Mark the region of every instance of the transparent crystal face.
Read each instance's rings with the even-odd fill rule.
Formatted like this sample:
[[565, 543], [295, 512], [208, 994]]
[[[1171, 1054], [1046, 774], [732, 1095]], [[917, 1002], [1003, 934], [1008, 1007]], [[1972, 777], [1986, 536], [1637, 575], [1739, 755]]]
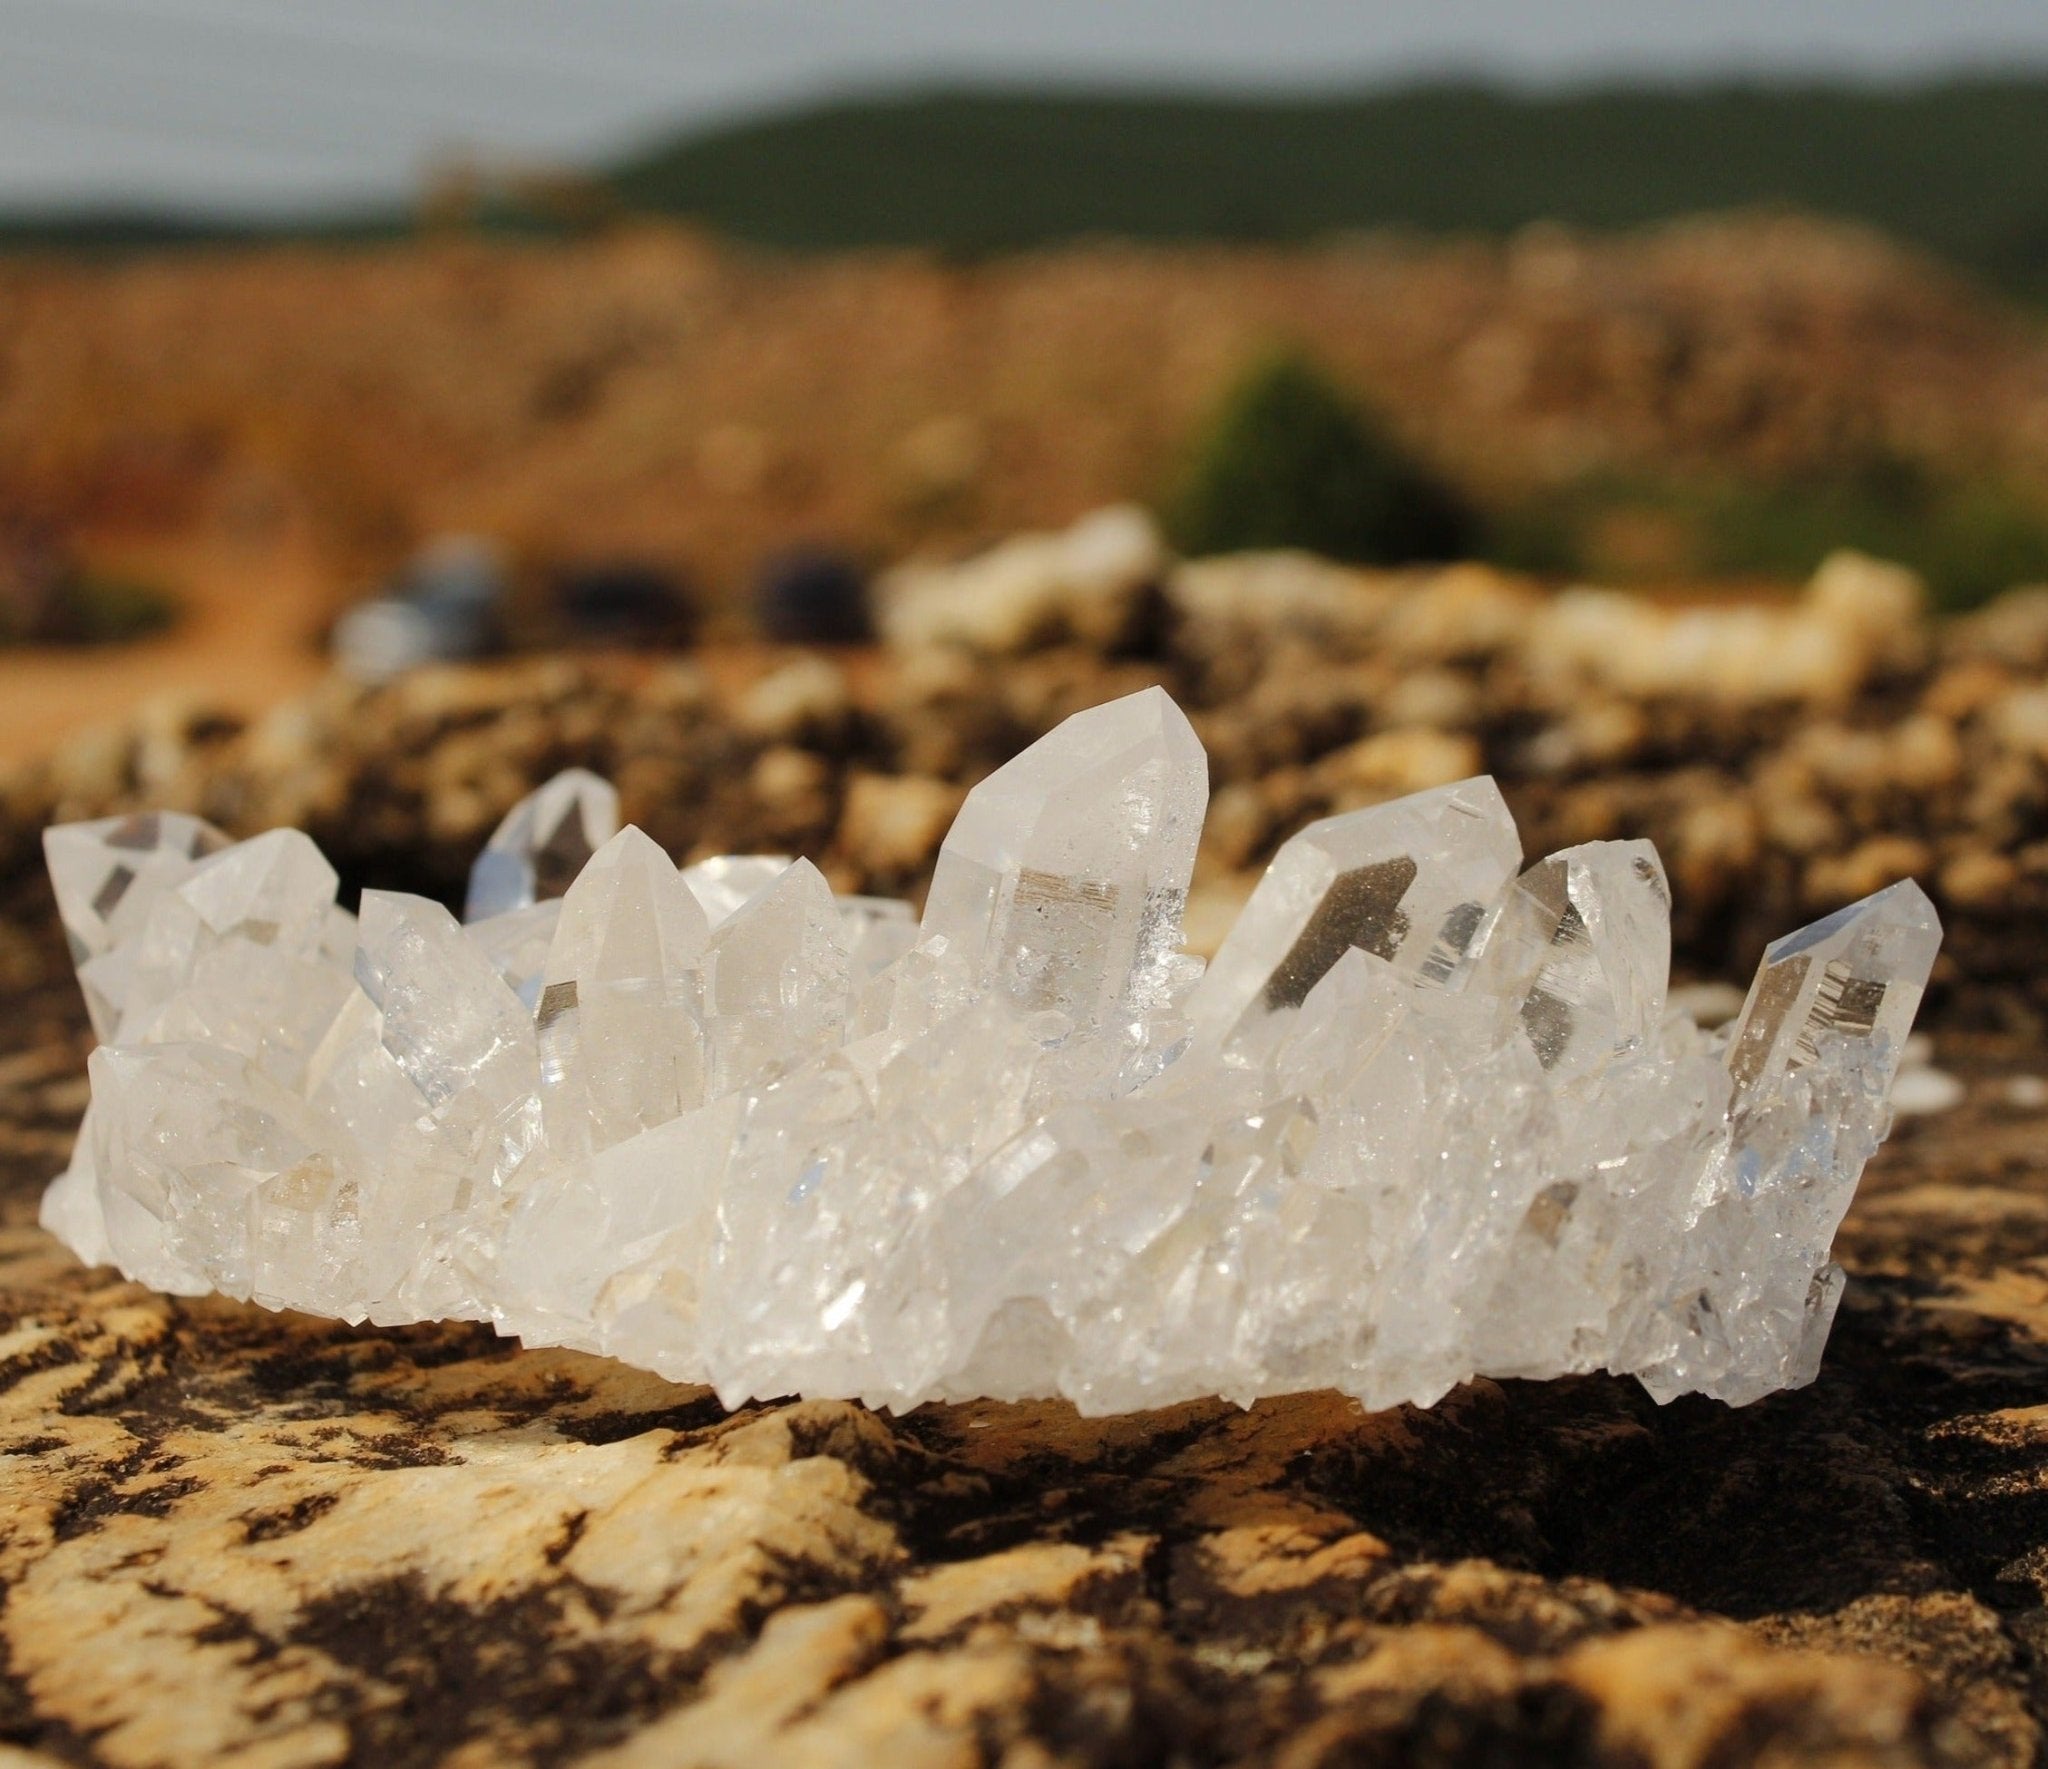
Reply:
[[1190, 1016], [1205, 1035], [1223, 1039], [1257, 1032], [1265, 1022], [1299, 1008], [1348, 950], [1366, 951], [1423, 985], [1441, 987], [1461, 975], [1469, 948], [1521, 860], [1520, 836], [1493, 780], [1483, 777], [1311, 824], [1283, 846], [1220, 948], [1190, 1004]]
[[681, 875], [713, 928], [724, 922], [758, 892], [774, 883], [793, 862], [793, 856], [763, 855], [725, 855], [713, 857], [684, 868]]
[[971, 968], [977, 987], [1003, 989], [1024, 1008], [1059, 1011], [1080, 1026], [1096, 1026], [1123, 1004], [1149, 1004], [1174, 953], [1207, 799], [1207, 759], [1184, 715], [1162, 690], [1152, 689], [1078, 714], [974, 788], [943, 845], [921, 925], [925, 938], [942, 937]]
[[[46, 863], [74, 962], [78, 967], [96, 1035], [111, 1039], [118, 1026], [119, 1010], [114, 997], [126, 994], [126, 973], [132, 966], [134, 945], [157, 898], [189, 877], [201, 862], [228, 845], [228, 837], [203, 820], [175, 812], [151, 812], [56, 827], [44, 832]], [[116, 946], [130, 947], [126, 960], [115, 957]], [[93, 961], [103, 961], [96, 975], [87, 972]]]
[[1518, 833], [1493, 782], [1477, 779], [1311, 825], [1283, 846], [1208, 970], [1181, 951], [1180, 921], [1206, 798], [1206, 762], [1180, 710], [1156, 690], [1079, 714], [970, 793], [944, 849], [922, 921], [891, 900], [836, 896], [809, 861], [726, 855], [679, 870], [590, 775], [560, 776], [513, 809], [477, 863], [465, 926], [431, 901], [371, 890], [357, 919], [334, 906], [335, 875], [304, 836], [285, 830], [239, 844], [173, 814], [52, 829], [45, 848], [101, 1043], [74, 1161], [46, 1195], [43, 1221], [83, 1256], [181, 1294], [209, 1290], [363, 1321], [484, 1318], [528, 1341], [605, 1352], [738, 1399], [798, 1392], [904, 1407], [932, 1398], [1066, 1396], [1090, 1412], [1334, 1386], [1373, 1406], [1432, 1401], [1474, 1374], [1634, 1373], [1658, 1399], [1699, 1391], [1737, 1403], [1814, 1379], [1845, 1280], [1829, 1251], [1859, 1174], [1888, 1126], [1888, 1092], [1941, 936], [1926, 896], [1903, 882], [1771, 946], [1735, 1026], [1717, 1036], [1666, 1010], [1670, 890], [1648, 843], [1597, 842], [1523, 866]]
[[594, 853], [615, 835], [619, 826], [619, 797], [610, 783], [582, 769], [569, 769], [553, 778], [523, 800], [503, 819], [472, 867], [463, 920], [474, 923], [564, 895]]
[[1910, 1030], [1942, 934], [1936, 911], [1919, 886], [1907, 879], [1779, 940], [1768, 948], [1731, 1039], [1730, 1070], [1741, 1090], [1751, 1091], [1791, 1072], [1820, 1063], [1829, 1038], [1879, 1042], [1896, 1051]]

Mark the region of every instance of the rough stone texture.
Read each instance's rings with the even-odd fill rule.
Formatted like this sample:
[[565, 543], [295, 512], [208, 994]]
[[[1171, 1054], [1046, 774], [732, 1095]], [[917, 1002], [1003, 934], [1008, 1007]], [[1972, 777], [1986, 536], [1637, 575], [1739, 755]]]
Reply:
[[1937, 1054], [1970, 1085], [1955, 1113], [1904, 1122], [1870, 1174], [1841, 1246], [1854, 1277], [1819, 1384], [1736, 1412], [1699, 1400], [1659, 1409], [1623, 1380], [1470, 1385], [1432, 1411], [1368, 1415], [1329, 1395], [1084, 1422], [1063, 1406], [934, 1406], [897, 1420], [831, 1402], [721, 1410], [708, 1395], [573, 1353], [525, 1353], [475, 1327], [364, 1331], [217, 1301], [174, 1301], [81, 1269], [31, 1224], [83, 1100], [84, 1023], [53, 939], [8, 946], [11, 1001], [0, 1066], [0, 1763], [1198, 1764], [1453, 1761], [2024, 1763], [2038, 1759], [2048, 1707], [2048, 1112], [2023, 1082], [2039, 1053], [1996, 1036], [1943, 1033]]
[[[1858, 653], [1844, 700], [1710, 703], [1536, 677], [1526, 591], [1480, 577], [1293, 587], [1338, 620], [1244, 643], [1235, 622], [1282, 592], [1241, 572], [1232, 591], [1141, 661], [1056, 649], [993, 663], [945, 652], [897, 660], [884, 696], [811, 659], [727, 695], [694, 669], [522, 668], [428, 675], [367, 697], [344, 690], [248, 729], [160, 714], [0, 786], [0, 1645], [0, 1769], [27, 1762], [182, 1763], [1140, 1763], [1458, 1761], [2034, 1763], [2048, 1711], [2048, 1081], [2038, 917], [2048, 905], [2048, 611], [2026, 598], [1945, 632], [1905, 623], [1898, 652]], [[218, 1302], [174, 1302], [81, 1270], [29, 1224], [84, 1102], [84, 1024], [34, 850], [41, 822], [157, 802], [204, 810], [241, 834], [281, 821], [310, 826], [355, 883], [456, 893], [468, 854], [527, 786], [577, 761], [617, 777], [630, 815], [678, 853], [769, 848], [818, 855], [838, 888], [915, 889], [965, 783], [1075, 708], [1162, 678], [1195, 706], [1217, 787], [1195, 914], [1310, 816], [1490, 767], [1536, 848], [1653, 834], [1693, 915], [1677, 930], [1682, 965], [1741, 976], [1773, 932], [1906, 871], [1922, 871], [1951, 926], [1948, 969], [1930, 1003], [1940, 1063], [1968, 1084], [1957, 1110], [1904, 1122], [1867, 1176], [1838, 1248], [1852, 1279], [1818, 1384], [1733, 1413], [1705, 1400], [1656, 1409], [1631, 1382], [1472, 1385], [1430, 1412], [1366, 1416], [1326, 1396], [1086, 1423], [1061, 1408], [934, 1407], [896, 1421], [835, 1404], [720, 1411], [705, 1395], [568, 1353], [524, 1354], [475, 1328], [357, 1331]]]
[[2048, 970], [2034, 962], [2035, 928], [2048, 906], [2048, 602], [2024, 591], [1963, 622], [1929, 623], [1896, 573], [1836, 570], [1789, 610], [1668, 611], [1598, 594], [1558, 597], [1477, 566], [1409, 574], [1348, 571], [1283, 555], [1193, 563], [1173, 573], [1159, 629], [1112, 653], [1064, 642], [1010, 657], [937, 647], [837, 661], [802, 654], [646, 664], [545, 659], [475, 669], [429, 671], [376, 691], [335, 683], [246, 727], [199, 709], [164, 705], [0, 780], [0, 883], [39, 870], [42, 825], [142, 807], [197, 810], [237, 837], [282, 824], [306, 828], [341, 870], [347, 893], [367, 883], [459, 900], [467, 861], [519, 796], [565, 766], [588, 766], [619, 785], [624, 814], [679, 857], [758, 850], [811, 856], [837, 889], [918, 895], [964, 788], [1080, 708], [1159, 682], [1188, 710], [1211, 761], [1212, 805], [1190, 905], [1191, 934], [1221, 933], [1279, 843], [1310, 820], [1486, 771], [1499, 779], [1531, 853], [1624, 836], [1654, 839], [1672, 877], [1678, 974], [1747, 977], [1767, 940], [1909, 873], [1930, 890], [1948, 931], [1930, 1011], [2039, 1035], [2048, 1027]]

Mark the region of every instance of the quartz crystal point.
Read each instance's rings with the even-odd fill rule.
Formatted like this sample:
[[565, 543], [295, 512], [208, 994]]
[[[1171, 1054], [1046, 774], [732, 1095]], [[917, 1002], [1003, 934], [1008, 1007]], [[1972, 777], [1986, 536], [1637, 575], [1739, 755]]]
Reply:
[[704, 1022], [714, 1094], [766, 1082], [808, 1057], [822, 1054], [839, 1043], [846, 1017], [848, 970], [838, 907], [825, 880], [807, 860], [786, 866], [774, 883], [756, 894], [719, 926], [707, 944], [704, 965]]
[[1369, 952], [1420, 984], [1442, 986], [1455, 978], [1495, 899], [1521, 861], [1516, 827], [1493, 780], [1482, 777], [1311, 824], [1283, 845], [1210, 965], [1189, 1007], [1196, 1028], [1224, 1039], [1298, 1007], [1348, 949]]
[[125, 895], [140, 926], [84, 963], [80, 971], [121, 1040], [98, 1053], [100, 1076], [70, 1171], [51, 1188], [46, 1217], [162, 1287], [191, 1293], [213, 1287], [248, 1296], [244, 1254], [232, 1241], [241, 1210], [232, 1173], [211, 1171], [205, 1136], [227, 1133], [245, 1101], [301, 1085], [314, 1051], [349, 993], [346, 973], [332, 962], [335, 873], [308, 838], [292, 830], [221, 848], [208, 830], [197, 844], [212, 851], [186, 867], [159, 866], [138, 876]]
[[898, 900], [860, 895], [838, 897], [842, 942], [847, 949], [851, 973], [858, 982], [880, 975], [917, 944], [918, 926], [908, 904]]
[[1157, 1003], [1180, 938], [1180, 923], [1207, 799], [1206, 755], [1182, 712], [1157, 688], [1080, 713], [973, 788], [943, 845], [921, 924], [925, 936], [942, 935], [967, 964], [978, 986], [1003, 988], [1027, 1007], [1059, 1011], [1079, 1026], [1093, 1027], [1123, 1006], [1139, 1011]]
[[1860, 1041], [1876, 1048], [1886, 1088], [1894, 1075], [1942, 936], [1938, 915], [1920, 887], [1908, 879], [1775, 942], [1768, 947], [1730, 1040], [1728, 1067], [1740, 1094], [1748, 1098], [1782, 1083], [1793, 1071], [1821, 1062], [1831, 1039]]
[[157, 899], [189, 877], [199, 862], [228, 845], [228, 838], [204, 820], [176, 812], [152, 812], [51, 828], [43, 834], [46, 863], [74, 963], [80, 967], [81, 981], [95, 1033], [104, 1040], [115, 1036], [119, 1007], [108, 995], [109, 982], [118, 993], [128, 966], [117, 961], [90, 975], [85, 967], [141, 932]]
[[561, 776], [512, 813], [479, 864], [467, 926], [424, 899], [368, 891], [359, 921], [334, 906], [335, 875], [304, 836], [282, 831], [233, 846], [191, 818], [122, 819], [49, 832], [47, 852], [101, 1042], [74, 1161], [46, 1195], [42, 1220], [81, 1254], [156, 1285], [382, 1322], [473, 1316], [537, 1342], [612, 1354], [738, 1400], [799, 1391], [904, 1408], [932, 1398], [1067, 1396], [1089, 1412], [1335, 1386], [1372, 1406], [1432, 1401], [1474, 1374], [1633, 1373], [1658, 1400], [1697, 1391], [1737, 1403], [1813, 1380], [1845, 1281], [1829, 1250], [1862, 1168], [1888, 1127], [1888, 1093], [1941, 933], [1918, 887], [1902, 883], [1771, 946], [1736, 1026], [1717, 1036], [1666, 1010], [1670, 892], [1647, 842], [1594, 842], [1521, 868], [1519, 836], [1493, 783], [1476, 779], [1311, 825], [1282, 847], [1208, 971], [1178, 948], [1206, 785], [1203, 755], [1180, 711], [1155, 690], [1082, 713], [980, 785], [945, 844], [922, 922], [892, 901], [835, 896], [809, 861], [723, 855], [680, 871], [589, 776]]
[[710, 933], [704, 912], [665, 851], [630, 824], [595, 854], [566, 895], [545, 964], [536, 1020], [549, 1145], [563, 1154], [593, 1153], [701, 1103], [704, 1091], [703, 1039], [698, 1014], [698, 968]]
[[188, 877], [198, 862], [228, 845], [228, 837], [200, 818], [174, 812], [150, 812], [50, 828], [44, 835], [45, 858], [59, 910], [75, 962], [98, 955], [141, 926], [155, 897]]
[[612, 838], [619, 826], [619, 797], [610, 783], [583, 769], [569, 769], [552, 778], [521, 801], [505, 816], [472, 866], [463, 920], [476, 922], [563, 895], [594, 852]]
[[1559, 1082], [1642, 1046], [1653, 1036], [1663, 1015], [1670, 955], [1670, 893], [1660, 859], [1648, 841], [1596, 842], [1560, 852], [1527, 869], [1504, 896], [1483, 934], [1474, 987], [1520, 1017], [1540, 1063]]
[[563, 911], [563, 899], [554, 897], [465, 924], [463, 932], [478, 946], [502, 979], [530, 1012], [537, 1011], [547, 960]]
[[356, 1176], [359, 1209], [383, 1231], [366, 1241], [347, 1305], [326, 1310], [388, 1324], [410, 1319], [487, 1314], [471, 1259], [493, 1232], [511, 1182], [539, 1141], [542, 1122], [539, 1067], [533, 1020], [487, 959], [440, 904], [400, 893], [365, 891], [353, 974], [358, 987], [332, 1025], [308, 1075], [308, 1099], [335, 1134], [333, 1147]]
[[1663, 1309], [1652, 1320], [1653, 1341], [1638, 1346], [1639, 1375], [1659, 1400], [1699, 1388], [1739, 1403], [1813, 1380], [1842, 1290], [1842, 1274], [1828, 1254], [1860, 1173], [1890, 1125], [1889, 1092], [1941, 938], [1939, 918], [1923, 891], [1911, 880], [1898, 883], [1770, 945], [1727, 1046], [1730, 1134], [1693, 1202], [1699, 1217], [1664, 1282]]

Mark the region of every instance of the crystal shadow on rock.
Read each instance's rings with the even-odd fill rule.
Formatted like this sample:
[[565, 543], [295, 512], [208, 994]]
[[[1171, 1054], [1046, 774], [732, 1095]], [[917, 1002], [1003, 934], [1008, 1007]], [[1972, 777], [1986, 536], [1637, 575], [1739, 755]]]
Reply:
[[944, 849], [921, 923], [903, 905], [834, 896], [808, 861], [729, 855], [679, 872], [591, 776], [561, 776], [512, 812], [480, 858], [466, 927], [422, 899], [368, 892], [360, 924], [333, 906], [333, 872], [291, 831], [227, 848], [200, 825], [90, 825], [51, 832], [52, 875], [105, 1040], [79, 1154], [47, 1196], [44, 1220], [80, 1253], [156, 1282], [383, 1323], [461, 1315], [713, 1385], [727, 1402], [797, 1391], [906, 1408], [928, 1398], [1068, 1396], [1090, 1413], [1335, 1386], [1372, 1406], [1433, 1401], [1473, 1374], [1634, 1373], [1657, 1399], [1695, 1390], [1737, 1402], [1812, 1380], [1842, 1286], [1831, 1239], [1888, 1118], [1888, 1088], [1940, 937], [1931, 904], [1904, 883], [1774, 945], [1728, 1039], [1666, 1010], [1669, 887], [1648, 843], [1590, 843], [1521, 870], [1520, 839], [1492, 781], [1474, 780], [1311, 825], [1283, 847], [1209, 969], [1180, 950], [1180, 924], [1206, 799], [1206, 762], [1181, 711], [1154, 689], [1077, 715], [970, 793]]

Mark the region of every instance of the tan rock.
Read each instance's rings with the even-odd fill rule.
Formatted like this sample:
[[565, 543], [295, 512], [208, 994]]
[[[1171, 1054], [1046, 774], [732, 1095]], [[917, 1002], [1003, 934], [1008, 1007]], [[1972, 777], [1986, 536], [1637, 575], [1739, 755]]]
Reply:
[[2033, 760], [2048, 760], [2048, 687], [2029, 687], [2010, 692], [1988, 709], [1991, 723], [2002, 742]]
[[1651, 1628], [1578, 1647], [1561, 1666], [1564, 1678], [1593, 1702], [1600, 1715], [1596, 1733], [1601, 1747], [1662, 1768], [1689, 1769], [1719, 1761], [1760, 1712], [1797, 1710], [1801, 1715], [1800, 1737], [1783, 1741], [1762, 1760], [1865, 1762], [1920, 1759], [1936, 1747], [1925, 1685], [1902, 1668], [1864, 1660], [1848, 1665], [1817, 1655], [1765, 1652], [1726, 1627]]
[[1174, 568], [1166, 586], [1169, 603], [1190, 644], [1203, 655], [1215, 655], [1234, 647], [1268, 648], [1288, 643], [1305, 646], [1324, 659], [1362, 657], [1372, 645], [1389, 613], [1407, 592], [1394, 574], [1361, 571], [1299, 552], [1278, 551], [1237, 554], [1184, 562]]
[[1477, 740], [1468, 735], [1419, 728], [1378, 733], [1326, 755], [1315, 770], [1318, 783], [1329, 796], [1334, 811], [1341, 812], [1469, 778], [1483, 771], [1483, 754]]
[[2019, 882], [2020, 870], [2012, 857], [1983, 849], [1968, 849], [1947, 861], [1939, 873], [1940, 892], [1944, 901], [1965, 909], [1980, 910], [1995, 908], [2008, 901]]
[[1542, 598], [1525, 580], [1480, 564], [1458, 564], [1428, 575], [1389, 609], [1383, 627], [1384, 643], [1394, 656], [1414, 662], [1439, 662], [1490, 655], [1519, 646], [1541, 615]]
[[1012, 655], [1062, 638], [1107, 647], [1127, 630], [1138, 613], [1141, 597], [1161, 578], [1167, 564], [1164, 546], [1149, 516], [1132, 505], [1096, 511], [1061, 534], [1014, 537], [969, 560], [953, 564], [908, 564], [883, 575], [877, 584], [878, 623], [886, 643], [901, 650], [953, 645], [995, 656]]
[[1949, 646], [1956, 654], [1984, 659], [2003, 668], [2036, 672], [2048, 667], [2048, 585], [2028, 585], [2011, 589], [1955, 623]]
[[855, 774], [849, 782], [838, 834], [838, 845], [878, 878], [913, 878], [929, 868], [964, 796], [959, 788], [926, 777]]
[[1930, 793], [1953, 784], [1963, 772], [1964, 754], [1954, 723], [1927, 712], [1902, 721], [1887, 737], [1887, 764], [1892, 781], [1914, 792]]
[[1911, 569], [1849, 549], [1841, 549], [1829, 555], [1816, 570], [1806, 590], [1806, 609], [1821, 622], [1853, 639], [1869, 665], [1901, 670], [1921, 662], [1927, 647], [1927, 593], [1924, 581]]
[[1867, 839], [1844, 855], [1818, 857], [1807, 867], [1804, 886], [1808, 902], [1815, 907], [1835, 907], [1861, 898], [1902, 879], [1929, 875], [1934, 859], [1926, 844], [1910, 837], [1890, 836]]
[[832, 771], [824, 759], [811, 751], [784, 745], [762, 751], [749, 773], [749, 786], [764, 804], [774, 806], [797, 800], [812, 799], [823, 793], [833, 780]]
[[835, 729], [851, 707], [851, 692], [844, 671], [823, 656], [807, 655], [793, 659], [761, 677], [742, 692], [735, 705], [735, 716], [743, 730], [762, 740], [788, 742]]
[[1468, 675], [1440, 669], [1425, 669], [1399, 676], [1379, 702], [1379, 718], [1388, 727], [1421, 726], [1444, 730], [1466, 729], [1478, 723], [1484, 710], [1484, 697], [1478, 685]]

